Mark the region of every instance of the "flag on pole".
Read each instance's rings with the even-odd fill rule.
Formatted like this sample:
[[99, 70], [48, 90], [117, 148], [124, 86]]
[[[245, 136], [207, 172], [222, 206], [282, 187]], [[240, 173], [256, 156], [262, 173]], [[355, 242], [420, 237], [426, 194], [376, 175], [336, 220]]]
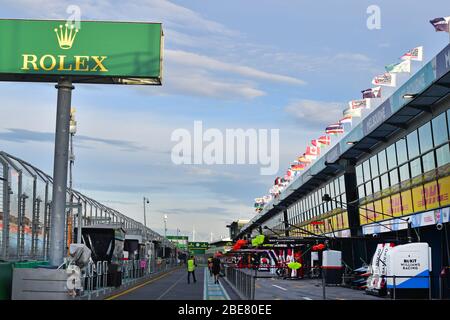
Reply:
[[305, 157], [311, 159], [311, 160], [315, 160], [320, 154], [320, 148], [312, 146], [307, 146], [305, 154]]
[[412, 49], [406, 53], [400, 58], [403, 60], [422, 61], [423, 61], [423, 46], [420, 46], [413, 49]]
[[404, 60], [403, 62], [391, 64], [386, 66], [385, 68], [387, 72], [392, 73], [411, 72], [411, 64], [410, 60]]
[[348, 116], [357, 117], [361, 117], [361, 110], [363, 109], [356, 109], [348, 108], [343, 111], [343, 113], [344, 117]]
[[325, 130], [325, 133], [328, 134], [339, 134], [344, 133], [344, 128], [339, 124], [331, 124], [333, 125], [329, 125]]
[[370, 109], [370, 100], [368, 99], [364, 99], [360, 100], [354, 100], [349, 102], [349, 108], [352, 109]]
[[374, 77], [372, 81], [372, 84], [380, 86], [396, 87], [396, 74], [391, 74], [387, 72], [387, 73], [382, 74]]
[[312, 160], [306, 157], [304, 153], [302, 156], [298, 157], [297, 161], [301, 163], [308, 164], [312, 162]]
[[306, 165], [307, 164], [301, 163], [297, 164], [292, 164], [291, 166], [291, 170], [296, 171], [300, 171], [305, 169]]
[[434, 27], [436, 32], [440, 32], [441, 31], [446, 32], [450, 32], [450, 16], [446, 17], [441, 17], [430, 20], [430, 22]]
[[374, 98], [381, 98], [381, 88], [379, 85], [378, 87], [372, 88], [367, 89], [362, 91], [363, 99]]
[[320, 147], [320, 144], [319, 144], [317, 139], [313, 139], [315, 140], [311, 140], [311, 144], [315, 147]]
[[331, 143], [331, 137], [327, 135], [319, 137], [318, 141], [319, 145], [325, 146], [329, 146]]
[[286, 173], [285, 178], [285, 180], [287, 176], [289, 180], [291, 177], [292, 179], [293, 173], [294, 172], [290, 169], [288, 169]]
[[340, 125], [347, 123], [353, 124], [352, 123], [352, 116], [347, 116], [345, 117], [340, 120], [339, 119], [339, 124], [342, 124]]

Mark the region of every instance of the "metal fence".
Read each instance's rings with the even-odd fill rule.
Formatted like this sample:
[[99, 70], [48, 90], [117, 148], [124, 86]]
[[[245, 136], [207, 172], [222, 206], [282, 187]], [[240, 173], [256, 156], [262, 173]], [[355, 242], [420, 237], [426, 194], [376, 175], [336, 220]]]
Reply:
[[256, 276], [252, 275], [251, 270], [242, 269], [238, 269], [224, 264], [224, 270], [226, 279], [231, 283], [231, 285], [235, 288], [242, 298], [249, 300], [255, 300], [255, 286]]
[[[4, 152], [0, 151], [0, 226], [0, 260], [7, 261], [42, 260], [47, 260], [49, 252], [53, 180], [51, 176], [27, 162]], [[122, 227], [128, 233], [141, 235], [144, 241], [156, 241], [161, 242], [163, 246], [175, 248], [173, 244], [162, 236], [138, 222], [113, 209], [106, 206], [90, 198], [75, 190], [67, 190], [67, 198], [70, 205], [66, 212], [65, 242], [67, 246], [77, 237], [72, 231], [79, 226], [88, 226], [103, 223], [116, 224]], [[82, 217], [77, 216], [79, 211]]]
[[98, 296], [106, 289], [114, 289], [113, 276], [116, 275], [120, 275], [120, 283], [117, 287], [135, 282], [141, 279], [149, 276], [153, 274], [157, 274], [178, 267], [175, 261], [171, 259], [164, 259], [161, 263], [154, 266], [148, 263], [143, 264], [142, 261], [136, 260], [122, 260], [117, 266], [117, 271], [113, 272], [111, 269], [111, 265], [106, 261], [91, 262], [84, 268], [81, 281], [83, 285], [83, 289], [79, 296], [82, 298], [85, 297]]

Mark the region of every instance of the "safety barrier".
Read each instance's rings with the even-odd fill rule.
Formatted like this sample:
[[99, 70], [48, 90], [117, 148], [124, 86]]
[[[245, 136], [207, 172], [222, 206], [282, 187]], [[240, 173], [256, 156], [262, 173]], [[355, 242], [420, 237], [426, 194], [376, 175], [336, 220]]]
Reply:
[[250, 269], [248, 272], [243, 269], [238, 269], [225, 265], [224, 268], [225, 277], [236, 290], [242, 297], [248, 300], [255, 300], [255, 284], [256, 276], [252, 275]]
[[[110, 270], [112, 265], [105, 261], [98, 261], [97, 263], [89, 262], [82, 272], [82, 278], [83, 290], [80, 295], [81, 298], [85, 297], [98, 296], [107, 289], [113, 289], [114, 285], [112, 284], [113, 272]], [[121, 276], [120, 285], [126, 285], [135, 282], [152, 274], [156, 274], [162, 272], [167, 271], [177, 266], [174, 260], [170, 259], [163, 259], [157, 264], [153, 264], [146, 260], [124, 260], [119, 263], [117, 267], [117, 271]]]

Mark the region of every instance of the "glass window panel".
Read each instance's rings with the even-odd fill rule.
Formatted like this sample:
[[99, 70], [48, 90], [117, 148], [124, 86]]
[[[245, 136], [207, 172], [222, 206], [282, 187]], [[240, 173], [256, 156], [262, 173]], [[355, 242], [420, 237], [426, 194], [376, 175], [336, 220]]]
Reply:
[[330, 188], [332, 193], [332, 197], [335, 198], [337, 196], [338, 192], [335, 185], [334, 180], [330, 182]]
[[418, 142], [417, 131], [412, 131], [407, 137], [407, 144], [409, 160], [419, 155], [419, 146]]
[[423, 168], [424, 172], [427, 172], [431, 170], [435, 169], [435, 163], [434, 152], [430, 152], [428, 153], [422, 157], [423, 164]]
[[442, 166], [450, 162], [450, 155], [449, 144], [445, 145], [436, 150], [436, 154], [437, 162], [438, 167]]
[[401, 164], [407, 161], [408, 158], [406, 144], [406, 140], [404, 139], [400, 139], [400, 140], [396, 142], [396, 147], [398, 162], [398, 164]]
[[389, 187], [389, 181], [388, 174], [385, 174], [381, 176], [381, 186], [382, 190], [383, 190]]
[[431, 126], [430, 122], [429, 122], [420, 127], [419, 130], [420, 152], [423, 154], [425, 152], [433, 148], [433, 144], [431, 130]]
[[366, 183], [366, 194], [367, 196], [372, 195], [372, 186], [371, 181], [370, 181]]
[[400, 181], [402, 181], [402, 182], [407, 180], [410, 179], [409, 170], [408, 164], [404, 164], [406, 165], [401, 166], [399, 170], [400, 172]]
[[376, 155], [370, 158], [370, 162], [372, 177], [374, 177], [379, 175], [378, 166], [378, 159]]
[[363, 176], [362, 169], [362, 165], [358, 165], [356, 168], [356, 173], [357, 183], [359, 186], [362, 182], [363, 184]]
[[341, 193], [345, 193], [345, 182], [343, 174], [339, 179], [340, 185], [340, 189]]
[[365, 194], [364, 185], [360, 185], [362, 186], [359, 186], [358, 190], [359, 196], [359, 198], [364, 198], [365, 196]]
[[434, 145], [437, 146], [447, 141], [448, 139], [448, 134], [446, 118], [446, 114], [442, 112], [442, 114], [432, 120], [433, 133]]
[[389, 170], [392, 169], [397, 166], [397, 162], [396, 153], [395, 144], [393, 144], [387, 148], [386, 151], [387, 156], [388, 168]]
[[334, 180], [335, 192], [335, 197], [341, 193], [339, 189], [339, 183], [338, 179], [336, 179]]
[[399, 183], [398, 172], [398, 171], [399, 170], [395, 169], [390, 172], [390, 185], [393, 186], [394, 186]]
[[385, 150], [382, 150], [382, 151], [378, 153], [379, 172], [381, 174], [386, 172], [387, 171], [387, 167], [386, 154]]
[[363, 163], [363, 169], [364, 181], [366, 182], [370, 180], [371, 179], [370, 168], [370, 164], [368, 160]]
[[420, 159], [416, 159], [410, 163], [411, 171], [411, 177], [413, 178], [421, 174], [422, 172], [421, 168]]
[[372, 182], [373, 182], [373, 193], [375, 193], [379, 191], [380, 191], [380, 180], [379, 178], [375, 178]]

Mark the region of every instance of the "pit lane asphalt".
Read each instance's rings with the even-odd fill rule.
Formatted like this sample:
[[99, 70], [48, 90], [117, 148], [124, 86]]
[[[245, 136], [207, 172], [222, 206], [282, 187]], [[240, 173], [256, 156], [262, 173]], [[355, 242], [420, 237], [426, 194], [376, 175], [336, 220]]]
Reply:
[[[199, 267], [195, 270], [197, 283], [193, 283], [192, 276], [190, 284], [187, 283], [187, 272], [185, 268], [180, 268], [158, 276], [144, 283], [126, 290], [125, 291], [110, 298], [114, 300], [204, 300], [205, 280], [210, 275], [205, 276], [205, 267]], [[237, 295], [222, 280], [221, 282], [224, 288], [231, 299], [238, 299]]]
[[[273, 278], [257, 278], [255, 285], [255, 300], [323, 300], [323, 291], [321, 279], [306, 279], [292, 280]], [[326, 286], [326, 300], [376, 300], [385, 299], [376, 296], [365, 294], [365, 292], [361, 290], [356, 290], [348, 288], [336, 286]], [[261, 272], [257, 276], [269, 276], [269, 274]]]

